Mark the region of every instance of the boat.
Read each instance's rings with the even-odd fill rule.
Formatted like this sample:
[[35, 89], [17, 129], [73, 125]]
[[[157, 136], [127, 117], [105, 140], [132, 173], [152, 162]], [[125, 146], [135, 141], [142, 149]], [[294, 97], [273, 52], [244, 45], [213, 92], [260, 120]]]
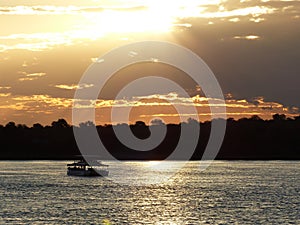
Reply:
[[79, 160], [75, 160], [74, 163], [68, 164], [67, 165], [67, 175], [72, 176], [101, 176], [103, 177], [108, 176], [109, 172], [107, 169], [108, 165], [103, 164], [99, 161], [98, 160], [94, 160], [89, 163], [84, 160], [85, 159], [81, 159]]

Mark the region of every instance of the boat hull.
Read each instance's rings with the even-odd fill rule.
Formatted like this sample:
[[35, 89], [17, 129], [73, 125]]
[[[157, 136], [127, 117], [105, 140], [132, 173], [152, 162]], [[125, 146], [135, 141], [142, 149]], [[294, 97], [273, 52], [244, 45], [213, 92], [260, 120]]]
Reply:
[[102, 176], [100, 177], [108, 176], [108, 171], [104, 170], [100, 170], [92, 169], [88, 170], [76, 169], [68, 169], [67, 174], [67, 175], [72, 176]]

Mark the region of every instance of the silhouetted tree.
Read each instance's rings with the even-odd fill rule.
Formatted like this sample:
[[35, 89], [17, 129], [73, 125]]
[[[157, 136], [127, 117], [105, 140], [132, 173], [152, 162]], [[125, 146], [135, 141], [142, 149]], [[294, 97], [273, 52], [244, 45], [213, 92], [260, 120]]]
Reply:
[[15, 122], [8, 122], [5, 127], [6, 128], [16, 128], [16, 126]]
[[35, 123], [34, 125], [33, 123], [33, 128], [36, 129], [42, 129], [44, 127], [39, 123]]
[[192, 118], [188, 118], [187, 122], [188, 124], [192, 124], [199, 123], [196, 119]]
[[255, 121], [262, 121], [264, 120], [257, 115], [254, 115], [250, 117], [250, 120]]
[[24, 124], [18, 124], [17, 127], [19, 129], [28, 129], [28, 126]]
[[272, 116], [274, 121], [282, 121], [286, 120], [286, 115], [282, 114], [275, 114]]
[[141, 121], [136, 121], [135, 125], [133, 126], [146, 126], [145, 122]]
[[244, 117], [239, 119], [238, 118], [238, 122], [244, 122], [249, 121], [249, 118]]
[[227, 122], [234, 122], [235, 121], [234, 118], [231, 117], [227, 119]]
[[85, 121], [87, 122], [83, 122], [79, 124], [80, 129], [81, 128], [88, 127], [95, 127], [96, 125], [91, 121]]
[[70, 126], [66, 121], [65, 119], [60, 119], [57, 121], [53, 121], [51, 125], [53, 126], [51, 127], [58, 128], [69, 128]]
[[163, 121], [160, 119], [155, 119], [151, 121], [151, 125], [165, 125]]

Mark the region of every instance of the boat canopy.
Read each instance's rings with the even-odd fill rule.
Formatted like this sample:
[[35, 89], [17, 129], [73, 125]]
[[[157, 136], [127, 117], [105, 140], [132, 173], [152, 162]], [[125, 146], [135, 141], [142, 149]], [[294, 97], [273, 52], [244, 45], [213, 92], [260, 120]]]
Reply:
[[77, 162], [75, 162], [71, 164], [67, 164], [67, 166], [97, 166], [108, 167], [108, 165], [104, 164], [98, 160], [91, 160], [88, 162], [86, 162], [86, 161], [82, 159]]

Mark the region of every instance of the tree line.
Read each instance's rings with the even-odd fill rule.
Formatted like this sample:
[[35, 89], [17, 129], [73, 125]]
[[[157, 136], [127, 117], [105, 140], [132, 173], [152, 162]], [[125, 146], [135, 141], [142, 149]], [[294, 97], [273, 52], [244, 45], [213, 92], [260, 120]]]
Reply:
[[[81, 154], [77, 146], [72, 129], [85, 129], [86, 127], [95, 126], [101, 140], [108, 151], [116, 158], [122, 160], [159, 160], [167, 158], [173, 151], [178, 143], [182, 124], [166, 124], [167, 131], [165, 139], [154, 149], [150, 151], [136, 151], [125, 146], [119, 141], [114, 132], [113, 127], [118, 125], [96, 125], [89, 121], [82, 123], [75, 127], [67, 123], [66, 119], [59, 119], [46, 126], [37, 123], [30, 127], [23, 124], [17, 124], [11, 121], [5, 125], [0, 125], [0, 159], [24, 160], [45, 159], [55, 159], [60, 160], [73, 159]], [[263, 120], [259, 116], [255, 115], [249, 118], [243, 118], [236, 120], [232, 118], [227, 119], [227, 123], [226, 132], [222, 146], [217, 156], [217, 159], [232, 160], [252, 160], [256, 159], [261, 160], [277, 159], [300, 160], [300, 115], [289, 119], [283, 114], [275, 114], [271, 120]], [[192, 161], [201, 159], [210, 135], [211, 121], [199, 122], [200, 130], [199, 141], [192, 157]], [[120, 124], [123, 126], [129, 126], [134, 135], [142, 139], [149, 137], [150, 133], [149, 126], [140, 120], [131, 125], [125, 124]], [[165, 125], [159, 120], [155, 120], [150, 126], [160, 126]], [[187, 126], [197, 121], [190, 119], [184, 124]]]

